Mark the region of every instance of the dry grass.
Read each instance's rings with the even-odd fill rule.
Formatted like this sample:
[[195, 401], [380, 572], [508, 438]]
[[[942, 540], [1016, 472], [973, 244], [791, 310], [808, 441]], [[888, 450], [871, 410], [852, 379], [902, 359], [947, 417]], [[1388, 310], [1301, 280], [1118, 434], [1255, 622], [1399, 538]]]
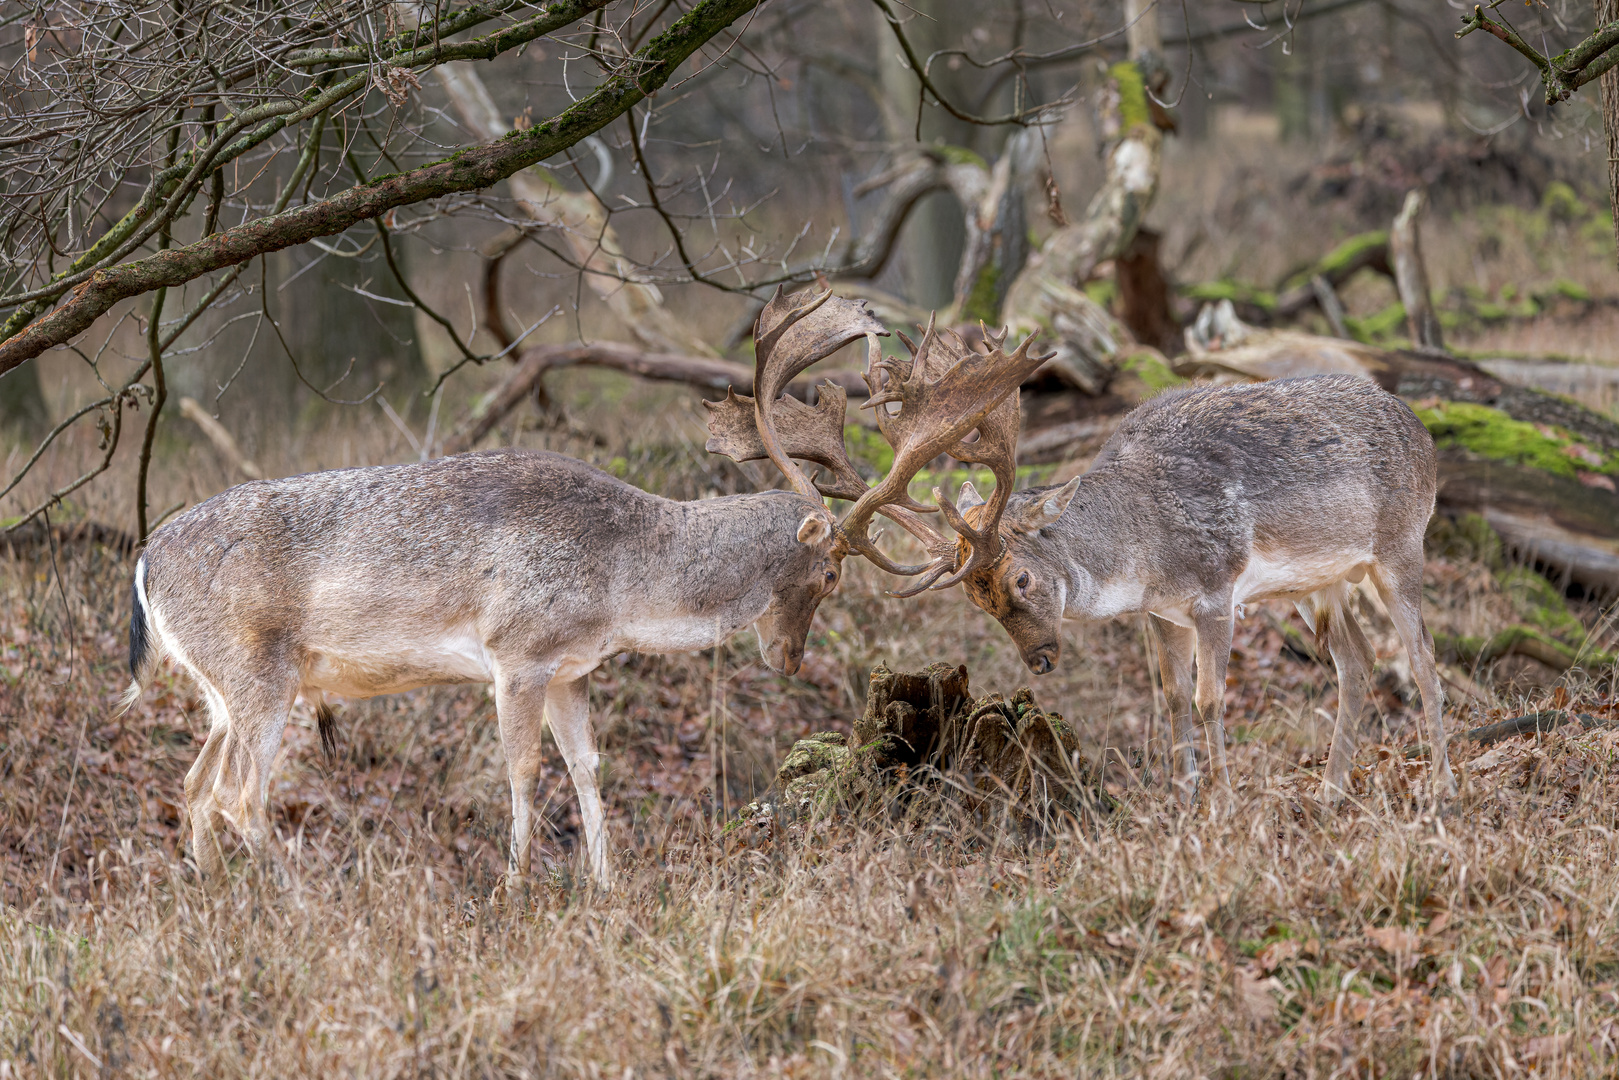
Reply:
[[[1158, 705], [1137, 623], [1088, 628], [1067, 640], [1062, 671], [1038, 684], [1038, 696], [1076, 721], [1125, 809], [1025, 840], [987, 820], [833, 817], [788, 828], [722, 827], [768, 784], [781, 750], [806, 731], [850, 727], [873, 662], [913, 667], [938, 658], [968, 662], [978, 690], [1010, 690], [1025, 679], [1002, 633], [955, 594], [903, 605], [880, 596], [881, 576], [859, 568], [822, 612], [803, 679], [770, 675], [746, 638], [702, 655], [615, 661], [593, 679], [621, 887], [605, 896], [579, 884], [574, 803], [555, 760], [543, 786], [542, 868], [523, 896], [502, 889], [508, 796], [489, 697], [480, 689], [431, 690], [344, 708], [342, 759], [330, 769], [319, 759], [311, 717], [295, 713], [271, 800], [289, 887], [267, 886], [244, 861], [229, 899], [206, 900], [184, 855], [179, 783], [206, 725], [189, 685], [162, 680], [127, 718], [115, 719], [129, 565], [98, 550], [76, 550], [22, 553], [0, 565], [0, 1075], [917, 1075], [1607, 1075], [1619, 1060], [1619, 776], [1614, 733], [1516, 741], [1488, 754], [1458, 742], [1462, 795], [1437, 817], [1422, 798], [1424, 767], [1398, 752], [1413, 737], [1397, 661], [1379, 688], [1385, 744], [1365, 749], [1355, 805], [1328, 813], [1313, 798], [1333, 697], [1330, 674], [1287, 651], [1280, 612], [1244, 621], [1233, 664], [1234, 803], [1187, 816], [1166, 794], [1155, 761]], [[1477, 633], [1515, 619], [1512, 603], [1480, 565], [1433, 561], [1429, 618], [1449, 632]], [[691, 495], [748, 477], [708, 471], [676, 421], [657, 441], [580, 448]], [[1513, 708], [1543, 702], [1548, 675], [1472, 671], [1479, 682], [1517, 674]], [[1367, 609], [1380, 653], [1394, 659], [1386, 627]], [[1451, 724], [1471, 727], [1480, 710], [1456, 708]]]

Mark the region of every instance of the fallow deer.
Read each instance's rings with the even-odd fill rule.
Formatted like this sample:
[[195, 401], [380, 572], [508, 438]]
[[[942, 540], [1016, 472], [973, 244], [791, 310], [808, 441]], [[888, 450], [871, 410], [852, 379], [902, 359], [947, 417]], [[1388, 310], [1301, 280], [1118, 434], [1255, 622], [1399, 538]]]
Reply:
[[[567, 456], [510, 449], [459, 455], [425, 463], [333, 471], [244, 484], [212, 498], [154, 532], [134, 570], [130, 704], [166, 654], [194, 678], [210, 710], [211, 731], [184, 784], [195, 858], [207, 882], [226, 880], [218, 827], [230, 823], [261, 862], [269, 858], [268, 780], [291, 708], [299, 695], [316, 704], [323, 740], [329, 743], [332, 717], [322, 695], [370, 696], [441, 683], [492, 683], [514, 809], [510, 869], [518, 878], [529, 870], [533, 800], [540, 770], [542, 719], [548, 721], [579, 796], [590, 872], [603, 886], [610, 880], [594, 735], [588, 712], [587, 676], [606, 658], [624, 651], [665, 652], [705, 648], [752, 624], [767, 664], [789, 675], [797, 671], [816, 606], [837, 586], [843, 557], [852, 550], [898, 572], [865, 534], [872, 514], [880, 511], [938, 545], [938, 534], [919, 524], [895, 476], [869, 493], [841, 455], [844, 395], [824, 385], [816, 409], [777, 396], [794, 375], [853, 341], [887, 332], [859, 303], [824, 294], [783, 297], [779, 289], [756, 325], [755, 399], [728, 397], [713, 418], [737, 454], [772, 458], [794, 488], [692, 502], [661, 499]], [[967, 433], [1038, 365], [1024, 350], [973, 358], [925, 391], [902, 417]], [[838, 464], [836, 493], [859, 499], [851, 516], [839, 525], [790, 454]], [[896, 449], [896, 465], [915, 469], [939, 452], [922, 436]], [[780, 441], [771, 420], [779, 411], [786, 419]]]
[[[1333, 658], [1340, 684], [1338, 713], [1324, 780], [1324, 795], [1333, 802], [1345, 795], [1375, 655], [1348, 605], [1348, 586], [1370, 576], [1407, 650], [1425, 711], [1435, 793], [1453, 793], [1433, 644], [1421, 614], [1424, 532], [1436, 502], [1436, 457], [1433, 440], [1407, 404], [1370, 382], [1350, 376], [1329, 376], [1167, 392], [1137, 407], [1111, 436], [1087, 472], [1063, 485], [1009, 493], [1015, 442], [1005, 449], [989, 504], [967, 483], [957, 505], [935, 490], [934, 497], [959, 534], [956, 552], [936, 556], [923, 585], [955, 569], [936, 589], [960, 579], [971, 601], [1002, 624], [1034, 674], [1050, 672], [1060, 657], [1062, 620], [1098, 620], [1145, 611], [1158, 644], [1183, 798], [1191, 798], [1199, 777], [1191, 708], [1202, 716], [1211, 766], [1229, 788], [1222, 709], [1235, 618], [1257, 600], [1291, 600]], [[951, 358], [966, 347], [948, 339], [933, 344]]]

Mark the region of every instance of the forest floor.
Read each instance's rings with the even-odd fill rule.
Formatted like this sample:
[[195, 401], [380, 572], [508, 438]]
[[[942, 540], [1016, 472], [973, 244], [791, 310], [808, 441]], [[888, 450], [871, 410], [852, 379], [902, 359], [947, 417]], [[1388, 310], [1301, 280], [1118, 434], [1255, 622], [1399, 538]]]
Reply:
[[[884, 576], [859, 563], [818, 615], [803, 672], [790, 680], [767, 671], [749, 634], [702, 654], [614, 659], [591, 678], [618, 886], [607, 894], [583, 884], [573, 791], [554, 752], [541, 785], [541, 852], [527, 889], [502, 885], [510, 810], [491, 697], [483, 688], [432, 689], [340, 707], [338, 761], [323, 760], [310, 711], [296, 707], [269, 800], [285, 882], [269, 885], [239, 852], [230, 896], [208, 899], [187, 856], [180, 784], [206, 733], [206, 712], [185, 679], [166, 673], [120, 718], [131, 561], [100, 547], [0, 552], [0, 1077], [93, 1075], [857, 1076], [1211, 1076], [1612, 1075], [1619, 1052], [1619, 731], [1573, 729], [1484, 746], [1452, 739], [1461, 793], [1437, 813], [1430, 803], [1406, 668], [1388, 624], [1368, 597], [1356, 600], [1381, 660], [1377, 704], [1348, 805], [1329, 811], [1316, 798], [1336, 698], [1331, 671], [1308, 658], [1297, 617], [1280, 606], [1250, 613], [1239, 627], [1227, 697], [1236, 792], [1186, 813], [1164, 786], [1161, 705], [1139, 619], [1070, 630], [1058, 673], [1031, 681], [1001, 630], [955, 592], [901, 602], [884, 597]], [[968, 665], [977, 694], [1031, 684], [1039, 703], [1066, 715], [1105, 774], [1119, 809], [1029, 835], [982, 816], [853, 815], [837, 808], [817, 819], [737, 827], [738, 812], [768, 790], [781, 756], [807, 732], [852, 729], [872, 665], [914, 670], [939, 659]], [[1450, 670], [1446, 724], [1455, 733], [1531, 709], [1564, 705], [1612, 718], [1607, 672], [1557, 674], [1518, 656], [1486, 669]], [[1522, 569], [1437, 549], [1428, 562], [1427, 619], [1437, 633], [1483, 635], [1531, 616]], [[648, 486], [697, 494], [728, 482], [690, 441], [659, 453], [599, 444], [588, 455]], [[1615, 652], [1614, 626], [1596, 604], [1569, 604], [1596, 649]]]

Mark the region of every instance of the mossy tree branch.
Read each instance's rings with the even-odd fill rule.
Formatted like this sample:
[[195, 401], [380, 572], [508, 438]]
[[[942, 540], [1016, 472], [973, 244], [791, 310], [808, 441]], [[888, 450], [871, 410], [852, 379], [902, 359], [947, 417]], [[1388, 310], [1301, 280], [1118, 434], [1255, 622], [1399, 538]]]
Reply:
[[664, 32], [626, 60], [620, 71], [560, 115], [488, 144], [467, 148], [444, 160], [354, 186], [326, 200], [249, 222], [186, 246], [159, 252], [146, 258], [95, 271], [55, 309], [0, 344], [0, 375], [52, 347], [69, 341], [119, 302], [161, 288], [172, 287], [265, 254], [343, 231], [399, 207], [447, 195], [485, 188], [551, 157], [597, 131], [658, 90], [693, 52], [758, 4], [758, 0], [702, 0]]

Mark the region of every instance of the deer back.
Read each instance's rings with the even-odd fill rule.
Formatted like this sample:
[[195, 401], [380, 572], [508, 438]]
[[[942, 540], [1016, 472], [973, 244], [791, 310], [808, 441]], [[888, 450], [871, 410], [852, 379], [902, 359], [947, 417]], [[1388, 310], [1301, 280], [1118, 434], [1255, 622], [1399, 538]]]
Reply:
[[475, 648], [546, 652], [578, 640], [609, 639], [622, 628], [685, 615], [730, 632], [758, 617], [780, 579], [805, 571], [816, 553], [793, 536], [813, 500], [780, 491], [683, 504], [653, 496], [572, 458], [546, 453], [502, 450], [455, 456], [421, 464], [341, 470], [245, 484], [214, 497], [156, 532], [145, 555], [145, 586], [172, 635], [188, 649], [230, 654], [234, 663], [293, 662], [308, 650], [396, 655], [401, 668], [412, 664], [411, 642], [463, 634]]

